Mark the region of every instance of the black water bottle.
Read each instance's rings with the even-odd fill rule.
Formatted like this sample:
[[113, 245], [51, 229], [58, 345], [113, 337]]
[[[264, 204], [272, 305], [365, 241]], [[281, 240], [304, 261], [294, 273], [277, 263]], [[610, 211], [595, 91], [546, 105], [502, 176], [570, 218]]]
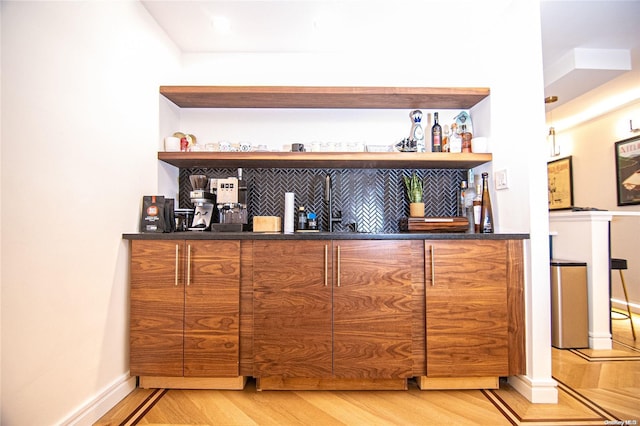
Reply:
[[308, 220], [307, 215], [305, 211], [305, 207], [300, 205], [297, 218], [297, 229], [300, 230], [307, 230], [308, 226]]

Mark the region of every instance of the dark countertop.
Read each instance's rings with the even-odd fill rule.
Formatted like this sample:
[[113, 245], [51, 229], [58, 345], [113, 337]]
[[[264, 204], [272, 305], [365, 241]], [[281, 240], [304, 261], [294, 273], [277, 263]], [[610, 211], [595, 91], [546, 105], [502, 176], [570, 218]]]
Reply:
[[529, 239], [529, 234], [485, 234], [463, 233], [431, 233], [411, 232], [389, 233], [327, 232], [308, 232], [288, 234], [280, 233], [227, 232], [192, 231], [188, 232], [158, 233], [129, 233], [123, 234], [123, 238], [129, 240], [474, 240], [478, 239], [491, 240], [515, 240]]

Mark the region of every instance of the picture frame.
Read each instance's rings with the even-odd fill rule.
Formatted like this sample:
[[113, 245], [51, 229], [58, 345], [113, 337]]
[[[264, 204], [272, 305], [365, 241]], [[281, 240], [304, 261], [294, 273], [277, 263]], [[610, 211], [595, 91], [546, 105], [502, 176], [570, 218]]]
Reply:
[[617, 200], [617, 205], [622, 206], [640, 204], [640, 136], [636, 136], [615, 143], [616, 184]]
[[558, 210], [571, 209], [573, 206], [573, 191], [572, 168], [572, 156], [568, 156], [563, 158], [547, 162], [548, 180], [548, 196], [549, 210]]

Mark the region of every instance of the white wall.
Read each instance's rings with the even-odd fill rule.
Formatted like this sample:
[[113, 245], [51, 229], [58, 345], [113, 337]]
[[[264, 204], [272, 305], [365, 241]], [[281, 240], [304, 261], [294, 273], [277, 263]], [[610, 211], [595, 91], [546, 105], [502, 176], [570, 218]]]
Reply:
[[[2, 385], [1, 387], [2, 379], [2, 338], [1, 340], [2, 332], [2, 279], [1, 270], [2, 248], [2, 244], [0, 244], [0, 412], [2, 412]], [[2, 234], [2, 175], [0, 172], [0, 237]], [[0, 147], [1, 149], [2, 121], [2, 86], [0, 83]], [[2, 32], [0, 29], [0, 72], [2, 69]], [[2, 21], [2, 11], [3, 9], [0, 5], [0, 26]], [[2, 151], [0, 148], [0, 164], [2, 164]]]
[[[634, 127], [640, 126], [640, 58], [637, 54], [632, 60], [633, 71], [628, 72], [612, 81], [573, 101], [561, 106], [547, 114], [547, 123], [558, 127], [556, 139], [560, 145], [561, 157], [572, 155], [574, 199], [575, 206], [591, 206], [607, 210], [622, 211], [640, 211], [640, 205], [626, 206], [617, 206], [616, 189], [616, 176], [614, 143], [640, 134], [629, 132], [629, 120], [633, 119]], [[640, 218], [620, 217], [614, 219], [611, 225], [611, 253], [613, 257], [627, 258], [629, 270], [624, 271], [630, 299], [636, 305], [640, 304], [640, 288], [637, 284], [640, 274], [640, 254], [637, 249], [637, 241], [640, 234]], [[612, 274], [612, 296], [620, 301], [624, 299], [618, 271]]]
[[[371, 47], [362, 52], [282, 55], [270, 54], [185, 55], [180, 75], [175, 75], [176, 52], [137, 2], [2, 2], [2, 410], [3, 424], [37, 425], [57, 423], [77, 414], [85, 420], [96, 414], [76, 412], [127, 380], [127, 249], [120, 234], [137, 230], [141, 195], [154, 193], [173, 179], [172, 171], [158, 165], [155, 154], [166, 126], [157, 119], [176, 112], [158, 103], [159, 84], [221, 84], [483, 86], [491, 88], [491, 99], [476, 112], [488, 117], [494, 154], [493, 169], [508, 168], [510, 189], [493, 193], [499, 232], [530, 232], [531, 240], [527, 247], [527, 331], [528, 371], [518, 388], [535, 402], [553, 402], [555, 396], [551, 374], [546, 191], [546, 148], [539, 143], [544, 127], [539, 10], [538, 1], [513, 0], [479, 5], [456, 21], [456, 31], [431, 34], [425, 23], [425, 38], [411, 49], [412, 61], [399, 46]], [[429, 2], [423, 16], [450, 20], [450, 9], [446, 2]], [[453, 46], [464, 48], [464, 61], [455, 61], [450, 53]], [[432, 55], [433, 44], [442, 54]]]
[[158, 86], [177, 68], [179, 56], [139, 2], [2, 2], [2, 39], [2, 248], [2, 425], [36, 425], [59, 424], [65, 421], [89, 423], [102, 414], [90, 410], [109, 408], [134, 385], [128, 376], [128, 248], [120, 234], [137, 231], [142, 194], [156, 193], [157, 182]]

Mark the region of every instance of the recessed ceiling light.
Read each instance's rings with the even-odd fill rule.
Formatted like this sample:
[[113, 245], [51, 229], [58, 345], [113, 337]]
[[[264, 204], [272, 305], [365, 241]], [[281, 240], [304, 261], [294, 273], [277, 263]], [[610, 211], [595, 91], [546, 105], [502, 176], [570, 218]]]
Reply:
[[211, 21], [212, 25], [216, 32], [220, 34], [227, 34], [231, 32], [231, 23], [229, 19], [225, 16], [212, 16]]

